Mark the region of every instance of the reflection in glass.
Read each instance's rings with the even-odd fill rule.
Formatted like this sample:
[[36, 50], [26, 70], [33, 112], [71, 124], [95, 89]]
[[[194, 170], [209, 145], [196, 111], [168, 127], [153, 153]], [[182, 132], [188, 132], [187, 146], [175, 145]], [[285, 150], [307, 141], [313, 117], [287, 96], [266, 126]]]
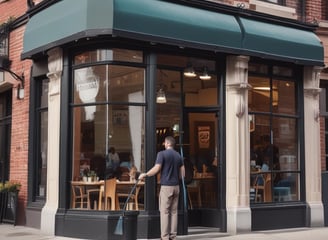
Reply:
[[273, 111], [277, 113], [295, 114], [296, 112], [296, 98], [295, 94], [296, 90], [295, 87], [295, 83], [292, 81], [285, 81], [273, 80], [273, 84], [274, 88], [273, 93], [273, 101], [272, 105], [274, 106]]
[[[74, 89], [74, 102], [77, 103], [113, 102], [129, 102], [129, 94], [133, 94], [135, 92], [144, 91], [145, 72], [143, 68], [120, 66], [101, 65], [99, 66], [89, 67], [75, 70]], [[142, 103], [146, 102], [144, 97], [136, 101]]]
[[40, 156], [38, 166], [39, 166], [38, 183], [38, 196], [43, 197], [47, 196], [46, 195], [47, 177], [47, 156], [48, 148], [47, 150], [48, 144], [48, 111], [44, 111], [40, 113], [40, 147]]
[[129, 62], [142, 63], [143, 61], [143, 55], [141, 51], [130, 50], [124, 49], [99, 49], [97, 50], [91, 51], [87, 51], [75, 56], [74, 61], [74, 65], [90, 63], [93, 63], [101, 61], [112, 61]]
[[249, 83], [252, 87], [248, 92], [248, 98], [249, 108], [251, 108], [253, 112], [254, 111], [269, 112], [270, 110], [271, 95], [270, 86], [270, 78], [256, 77], [251, 76], [253, 77], [249, 77]]
[[38, 130], [38, 138], [39, 138], [37, 146], [37, 152], [39, 153], [37, 159], [38, 175], [37, 173], [36, 193], [37, 197], [45, 198], [47, 191], [47, 167], [48, 141], [48, 95], [49, 79], [46, 78], [41, 81], [37, 82], [39, 84], [40, 92], [39, 90], [40, 96], [39, 102], [40, 106], [36, 109], [38, 109], [38, 113], [37, 118], [39, 123]]

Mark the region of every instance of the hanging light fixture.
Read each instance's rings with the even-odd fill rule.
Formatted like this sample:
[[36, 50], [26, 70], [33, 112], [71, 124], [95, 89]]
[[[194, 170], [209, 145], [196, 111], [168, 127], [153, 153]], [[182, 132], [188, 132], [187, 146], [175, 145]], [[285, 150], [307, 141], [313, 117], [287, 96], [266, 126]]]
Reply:
[[210, 80], [211, 78], [212, 77], [208, 74], [208, 70], [206, 66], [205, 65], [202, 75], [201, 75], [198, 77], [202, 80]]
[[165, 93], [163, 89], [164, 88], [160, 88], [157, 93], [156, 102], [160, 104], [163, 104], [167, 102]]
[[24, 85], [25, 81], [24, 72], [23, 70], [22, 73], [20, 76], [14, 72], [10, 70], [11, 60], [9, 60], [8, 56], [0, 56], [0, 75], [3, 77], [1, 78], [2, 82], [4, 82], [6, 81], [5, 76], [5, 72], [8, 72], [15, 80], [19, 81], [17, 88], [17, 99], [24, 99]]
[[195, 77], [196, 75], [195, 71], [191, 63], [188, 63], [187, 66], [184, 71], [184, 76], [189, 77]]

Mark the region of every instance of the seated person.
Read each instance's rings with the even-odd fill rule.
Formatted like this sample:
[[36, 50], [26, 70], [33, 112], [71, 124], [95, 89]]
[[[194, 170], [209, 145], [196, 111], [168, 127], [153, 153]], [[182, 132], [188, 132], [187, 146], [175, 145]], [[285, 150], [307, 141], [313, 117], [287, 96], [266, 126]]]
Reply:
[[264, 172], [269, 170], [269, 164], [268, 166], [267, 162], [263, 162], [263, 163], [261, 167], [261, 171]]
[[[257, 177], [256, 181], [258, 182], [255, 184], [260, 185], [264, 185], [264, 178], [265, 178], [263, 174], [259, 174]], [[265, 172], [269, 171], [269, 166], [266, 160], [265, 159], [261, 167], [261, 172]]]
[[130, 169], [129, 175], [130, 177], [130, 181], [134, 181], [133, 182], [137, 179], [137, 168], [134, 166], [133, 165]]
[[120, 167], [124, 167], [129, 169], [130, 170], [133, 165], [133, 158], [132, 154], [129, 153], [128, 158], [126, 159], [121, 160]]
[[108, 164], [112, 164], [114, 169], [114, 170], [118, 167], [120, 163], [120, 159], [119, 156], [114, 147], [111, 147], [109, 150], [108, 156], [108, 160], [111, 162]]

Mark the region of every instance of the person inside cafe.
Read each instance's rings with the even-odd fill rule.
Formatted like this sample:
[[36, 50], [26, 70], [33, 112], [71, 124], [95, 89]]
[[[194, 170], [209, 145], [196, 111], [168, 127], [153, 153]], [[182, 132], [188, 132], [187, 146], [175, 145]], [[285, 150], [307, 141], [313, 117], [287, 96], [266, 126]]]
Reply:
[[106, 179], [113, 177], [119, 178], [119, 172], [120, 160], [119, 156], [114, 147], [110, 147], [109, 150], [109, 151], [106, 157]]
[[177, 234], [178, 222], [178, 212], [179, 188], [180, 178], [185, 178], [185, 170], [183, 160], [179, 153], [174, 150], [175, 143], [175, 139], [171, 136], [167, 136], [164, 142], [165, 150], [158, 152], [155, 164], [152, 168], [145, 173], [140, 174], [139, 180], [143, 180], [146, 176], [147, 177], [153, 176], [160, 172], [160, 185], [161, 183], [159, 198], [160, 221], [161, 225], [161, 239], [166, 240], [172, 239], [176, 239]]

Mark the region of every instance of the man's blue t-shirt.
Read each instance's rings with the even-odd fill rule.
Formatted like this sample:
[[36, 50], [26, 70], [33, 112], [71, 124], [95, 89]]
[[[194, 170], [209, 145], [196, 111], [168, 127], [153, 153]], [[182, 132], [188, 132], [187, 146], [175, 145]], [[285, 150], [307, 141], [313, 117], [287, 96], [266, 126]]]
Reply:
[[180, 168], [183, 164], [182, 158], [181, 158], [180, 154], [173, 149], [168, 149], [158, 152], [156, 162], [155, 164], [160, 164], [161, 166], [161, 179], [160, 181], [161, 185], [172, 186], [180, 185], [179, 184]]

